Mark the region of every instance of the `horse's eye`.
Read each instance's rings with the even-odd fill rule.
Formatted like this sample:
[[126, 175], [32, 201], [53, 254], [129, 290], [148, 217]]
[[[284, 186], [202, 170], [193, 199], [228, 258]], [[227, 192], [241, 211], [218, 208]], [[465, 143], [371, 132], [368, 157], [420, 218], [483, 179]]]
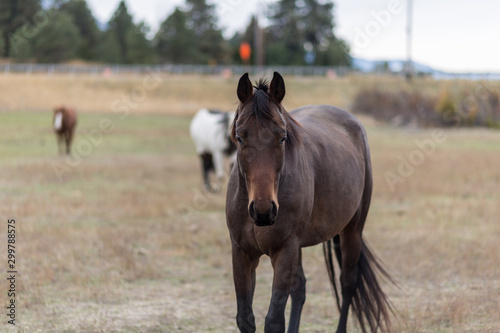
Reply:
[[236, 140], [240, 146], [241, 145], [243, 144], [243, 140], [240, 138], [242, 137], [236, 136]]
[[285, 136], [284, 136], [280, 139], [280, 143], [282, 146], [285, 142], [287, 137]]

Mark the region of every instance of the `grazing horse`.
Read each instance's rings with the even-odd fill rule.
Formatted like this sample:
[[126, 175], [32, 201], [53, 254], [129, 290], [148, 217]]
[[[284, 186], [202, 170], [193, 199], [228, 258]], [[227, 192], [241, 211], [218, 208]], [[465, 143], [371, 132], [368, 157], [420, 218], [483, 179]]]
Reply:
[[[301, 248], [322, 243], [329, 276], [335, 291], [340, 314], [337, 332], [346, 332], [348, 313], [351, 307], [364, 333], [367, 325], [370, 331], [389, 330], [391, 307], [376, 278], [377, 271], [389, 278], [361, 237], [372, 195], [372, 173], [368, 143], [364, 128], [353, 115], [336, 107], [324, 105], [305, 106], [288, 113], [281, 104], [285, 94], [285, 84], [280, 74], [275, 72], [270, 84], [261, 80], [254, 88], [246, 73], [240, 78], [237, 89], [239, 103], [232, 129], [232, 137], [237, 144], [237, 158], [229, 180], [226, 202], [226, 218], [232, 244], [233, 275], [237, 302], [237, 324], [240, 332], [255, 332], [256, 328], [252, 305], [256, 279], [256, 268], [262, 255], [270, 256], [274, 273], [270, 306], [265, 321], [265, 332], [285, 332], [285, 308], [289, 295], [292, 302], [288, 332], [298, 332], [302, 307], [305, 301], [305, 278], [302, 266]], [[342, 300], [340, 305], [333, 268], [332, 251], [338, 261], [341, 271], [340, 281]]]
[[213, 110], [201, 109], [196, 114], [192, 120], [190, 126], [190, 134], [196, 147], [196, 150], [201, 159], [202, 165], [202, 172], [206, 191], [212, 191], [209, 178], [209, 172], [214, 171], [220, 183], [225, 175], [224, 161], [227, 156], [233, 163], [235, 156], [236, 147], [230, 136], [229, 126], [234, 118], [234, 113], [227, 113]]
[[58, 148], [60, 155], [64, 148], [64, 143], [66, 146], [66, 154], [70, 154], [70, 148], [73, 137], [74, 132], [77, 122], [77, 115], [74, 109], [63, 106], [58, 106], [54, 110], [53, 124], [57, 139], [58, 143]]

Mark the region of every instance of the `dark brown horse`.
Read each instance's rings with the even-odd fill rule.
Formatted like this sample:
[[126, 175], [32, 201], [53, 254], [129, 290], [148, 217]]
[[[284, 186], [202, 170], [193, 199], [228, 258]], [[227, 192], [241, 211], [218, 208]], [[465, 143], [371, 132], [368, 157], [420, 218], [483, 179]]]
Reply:
[[[288, 332], [298, 332], [302, 307], [305, 301], [305, 278], [301, 261], [301, 248], [323, 243], [328, 272], [335, 290], [340, 313], [337, 332], [345, 332], [349, 308], [353, 309], [363, 331], [389, 330], [390, 305], [376, 278], [376, 270], [387, 275], [365, 244], [362, 234], [370, 203], [372, 191], [372, 174], [369, 150], [365, 130], [359, 121], [348, 112], [331, 106], [305, 106], [289, 113], [280, 105], [286, 93], [282, 76], [275, 72], [270, 85], [261, 80], [254, 88], [247, 73], [240, 78], [237, 93], [240, 102], [233, 125], [232, 136], [238, 146], [237, 159], [229, 180], [226, 203], [227, 224], [232, 242], [233, 273], [237, 302], [237, 324], [240, 332], [254, 332], [256, 328], [252, 306], [255, 284], [255, 271], [261, 255], [269, 255], [274, 271], [271, 300], [265, 323], [265, 332], [285, 332], [285, 307], [290, 294], [292, 303]], [[340, 282], [343, 301], [340, 305], [333, 269], [332, 252], [340, 263], [341, 273]]]
[[59, 153], [61, 154], [64, 148], [64, 143], [66, 146], [66, 154], [70, 154], [70, 149], [74, 133], [75, 128], [77, 123], [77, 115], [75, 110], [71, 108], [63, 106], [58, 106], [54, 110], [53, 124], [57, 139]]

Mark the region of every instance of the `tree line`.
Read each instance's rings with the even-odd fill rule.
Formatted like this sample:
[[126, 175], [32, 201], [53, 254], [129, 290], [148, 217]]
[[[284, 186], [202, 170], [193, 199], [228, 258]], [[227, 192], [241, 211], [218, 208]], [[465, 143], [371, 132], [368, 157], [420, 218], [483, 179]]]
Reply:
[[215, 4], [202, 0], [186, 0], [183, 6], [177, 7], [160, 25], [159, 30], [153, 33], [145, 22], [135, 22], [124, 0], [120, 2], [110, 20], [104, 24], [98, 23], [85, 0], [53, 0], [50, 6], [43, 6], [44, 0], [6, 0], [0, 2], [0, 55], [21, 62], [58, 63], [78, 59], [90, 62], [128, 64], [170, 63], [175, 64], [242, 64], [239, 52], [241, 43], [247, 43], [253, 48], [248, 64], [285, 65], [349, 66], [351, 62], [348, 44], [334, 35], [333, 1], [323, 0], [283, 0], [270, 4], [267, 9], [269, 26], [262, 28], [255, 15], [245, 30], [234, 34], [231, 38], [225, 39], [219, 26]]

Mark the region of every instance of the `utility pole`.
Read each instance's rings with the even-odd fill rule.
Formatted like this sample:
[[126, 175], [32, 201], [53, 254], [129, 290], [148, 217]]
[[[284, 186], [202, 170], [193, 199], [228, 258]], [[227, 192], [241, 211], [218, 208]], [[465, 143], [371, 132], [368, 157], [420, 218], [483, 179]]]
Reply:
[[411, 46], [412, 42], [412, 10], [413, 12], [412, 4], [413, 0], [407, 0], [407, 58], [405, 74], [406, 79], [408, 82], [411, 81], [412, 75], [413, 75], [412, 64]]
[[264, 65], [264, 30], [261, 26], [263, 20], [261, 20], [261, 14], [266, 14], [262, 12], [265, 8], [261, 1], [258, 1], [256, 14], [255, 15], [254, 38], [254, 45], [255, 51], [254, 49], [255, 58], [254, 56], [255, 61], [254, 65], [259, 66], [259, 67]]
[[259, 22], [259, 16], [258, 13], [255, 17], [254, 34], [254, 45], [255, 61], [254, 65], [258, 66], [262, 66], [264, 65], [264, 61], [263, 34], [263, 29], [260, 27]]

